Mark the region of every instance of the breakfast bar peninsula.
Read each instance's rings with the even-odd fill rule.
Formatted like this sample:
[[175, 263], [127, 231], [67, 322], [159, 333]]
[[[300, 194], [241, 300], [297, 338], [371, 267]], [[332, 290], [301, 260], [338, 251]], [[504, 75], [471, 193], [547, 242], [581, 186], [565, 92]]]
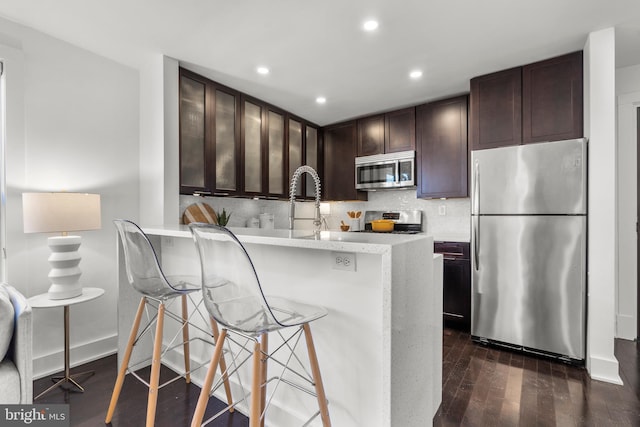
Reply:
[[[292, 231], [275, 229], [230, 228], [244, 245], [253, 262], [265, 294], [289, 298], [326, 307], [329, 315], [313, 323], [314, 339], [333, 426], [409, 427], [429, 425], [441, 402], [442, 356], [442, 258], [433, 254], [433, 239], [425, 234], [409, 235], [394, 235], [378, 233]], [[144, 227], [156, 250], [164, 271], [170, 274], [200, 275], [199, 258], [188, 226]], [[274, 400], [265, 424], [273, 426], [298, 425], [317, 409], [317, 403], [285, 389]], [[119, 245], [119, 362], [125, 348], [139, 296], [128, 284]], [[209, 346], [190, 352], [194, 363], [207, 362], [213, 352]], [[250, 386], [250, 382], [231, 378], [235, 396]], [[205, 368], [192, 375], [192, 381], [199, 385], [203, 383]], [[180, 371], [182, 364], [180, 356], [175, 356], [175, 370]], [[318, 417], [312, 425], [321, 425]], [[246, 408], [240, 405], [239, 410], [246, 413]]]

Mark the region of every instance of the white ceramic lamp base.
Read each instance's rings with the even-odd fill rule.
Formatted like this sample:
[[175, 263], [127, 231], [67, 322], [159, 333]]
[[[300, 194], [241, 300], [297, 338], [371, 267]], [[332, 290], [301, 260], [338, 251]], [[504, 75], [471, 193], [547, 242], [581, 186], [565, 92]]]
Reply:
[[48, 238], [48, 245], [51, 251], [51, 255], [48, 259], [51, 269], [48, 276], [52, 284], [48, 291], [48, 297], [55, 300], [71, 298], [82, 295], [82, 287], [80, 284], [79, 279], [82, 273], [78, 266], [80, 262], [81, 258], [78, 250], [81, 244], [81, 236], [55, 236]]

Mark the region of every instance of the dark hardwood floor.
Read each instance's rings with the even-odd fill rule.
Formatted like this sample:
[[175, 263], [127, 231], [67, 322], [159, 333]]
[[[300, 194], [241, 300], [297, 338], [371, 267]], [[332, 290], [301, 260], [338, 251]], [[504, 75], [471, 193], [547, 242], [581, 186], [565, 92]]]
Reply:
[[[434, 426], [628, 426], [640, 426], [640, 346], [635, 342], [616, 340], [615, 352], [620, 364], [620, 373], [625, 385], [621, 386], [591, 380], [583, 368], [574, 367], [544, 359], [484, 346], [472, 343], [468, 334], [448, 329], [444, 333], [443, 360], [443, 395], [442, 404], [433, 422]], [[85, 393], [68, 392], [58, 389], [42, 397], [35, 403], [70, 403], [71, 426], [103, 426], [116, 374], [116, 357], [112, 356], [76, 368], [72, 371], [96, 370], [96, 375], [80, 381], [86, 389]], [[200, 390], [197, 386], [177, 381], [160, 390], [156, 420], [157, 427], [180, 427], [189, 425]], [[116, 427], [144, 425], [147, 399], [147, 389], [134, 378], [126, 378], [112, 425]], [[208, 425], [218, 427], [248, 426], [248, 419], [241, 414], [235, 413]], [[34, 382], [34, 396], [51, 384], [47, 377]], [[218, 410], [213, 398], [209, 405], [205, 419]], [[170, 375], [171, 371], [163, 367], [163, 375]], [[340, 427], [367, 427], [363, 426], [335, 426]], [[425, 420], [425, 427], [431, 423]]]
[[[69, 403], [69, 407], [71, 426], [91, 427], [96, 426], [105, 426], [105, 419], [117, 373], [117, 357], [113, 355], [72, 369], [71, 373], [95, 370], [95, 375], [88, 377], [78, 377], [79, 382], [84, 387], [85, 392], [68, 391], [58, 388], [38, 399], [35, 403]], [[160, 389], [158, 396], [155, 427], [175, 427], [190, 426], [200, 392], [200, 388], [193, 384], [187, 384], [184, 380], [180, 379]], [[141, 382], [127, 374], [111, 425], [115, 427], [137, 427], [145, 425], [148, 390]], [[248, 418], [237, 411], [232, 414], [226, 413], [208, 425], [215, 427], [245, 427], [249, 425]], [[226, 405], [214, 399], [210, 399], [204, 418], [205, 421]], [[48, 377], [34, 381], [34, 397], [51, 385], [51, 381]], [[160, 384], [176, 375], [170, 369], [162, 366]], [[148, 381], [150, 367], [137, 372]]]
[[559, 427], [582, 426], [640, 426], [640, 373], [639, 354], [640, 348], [636, 342], [616, 340], [615, 353], [620, 363], [620, 373], [625, 386], [619, 386], [590, 379], [585, 369], [545, 359], [472, 343], [468, 334], [445, 329], [443, 352], [443, 397], [441, 406], [434, 420], [434, 426], [555, 426]]

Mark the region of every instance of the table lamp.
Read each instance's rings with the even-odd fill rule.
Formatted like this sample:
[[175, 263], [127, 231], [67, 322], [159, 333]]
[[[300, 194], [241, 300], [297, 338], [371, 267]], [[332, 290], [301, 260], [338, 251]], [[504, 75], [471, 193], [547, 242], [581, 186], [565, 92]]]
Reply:
[[73, 231], [92, 230], [101, 229], [100, 194], [56, 192], [49, 193], [23, 193], [23, 217], [25, 233], [60, 232], [61, 236], [53, 236], [48, 238], [48, 245], [51, 251], [51, 255], [48, 259], [51, 269], [48, 276], [51, 282], [48, 292], [49, 299], [59, 300], [76, 297], [82, 294], [82, 287], [79, 282], [81, 271], [78, 266], [81, 259], [78, 250], [81, 244], [81, 237], [67, 234]]

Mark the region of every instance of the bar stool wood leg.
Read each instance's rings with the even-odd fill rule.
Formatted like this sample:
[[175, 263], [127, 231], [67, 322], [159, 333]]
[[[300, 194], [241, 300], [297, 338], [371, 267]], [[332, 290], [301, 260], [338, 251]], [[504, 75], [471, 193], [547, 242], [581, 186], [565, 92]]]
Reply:
[[185, 376], [186, 383], [191, 383], [190, 368], [190, 362], [189, 339], [188, 314], [188, 309], [187, 298], [186, 294], [181, 296], [182, 302], [182, 318], [183, 322], [182, 327], [184, 356]]
[[[233, 405], [233, 400], [229, 380], [226, 362], [223, 353], [221, 353], [221, 357], [219, 363], [225, 391], [227, 399], [228, 405]], [[216, 321], [212, 318], [210, 318], [212, 331], [217, 345], [217, 340], [218, 340], [220, 335], [218, 325]], [[229, 412], [234, 412], [234, 407], [229, 408]]]
[[142, 297], [140, 301], [131, 330], [127, 346], [126, 346], [124, 354], [113, 391], [110, 403], [105, 420], [107, 424], [111, 422], [123, 384], [134, 344], [135, 342], [139, 327], [146, 303], [146, 298]]
[[261, 339], [262, 364], [261, 371], [261, 410], [260, 408], [261, 416], [261, 421], [260, 426], [264, 427], [265, 421], [265, 411], [267, 392], [267, 376], [268, 356], [269, 352], [268, 337], [268, 333], [263, 333]]
[[158, 307], [156, 330], [156, 335], [154, 341], [153, 355], [151, 369], [151, 373], [149, 389], [147, 412], [146, 427], [154, 427], [157, 399], [160, 371], [163, 334], [163, 328], [165, 309], [164, 303], [160, 303]]
[[216, 337], [216, 344], [205, 379], [204, 384], [203, 384], [192, 420], [191, 427], [200, 427], [209, 399], [209, 394], [212, 386], [215, 373], [222, 356], [224, 343], [227, 335], [227, 330], [223, 329], [219, 336]]
[[327, 401], [323, 385], [318, 362], [314, 344], [310, 328], [308, 323], [303, 325], [303, 327], [311, 368], [315, 386], [323, 427], [330, 427], [331, 425], [327, 403]]
[[262, 363], [261, 358], [261, 344], [258, 339], [254, 345], [253, 356], [253, 375], [252, 380], [251, 401], [249, 423], [250, 427], [260, 427], [261, 403], [261, 377], [262, 379], [261, 370]]

